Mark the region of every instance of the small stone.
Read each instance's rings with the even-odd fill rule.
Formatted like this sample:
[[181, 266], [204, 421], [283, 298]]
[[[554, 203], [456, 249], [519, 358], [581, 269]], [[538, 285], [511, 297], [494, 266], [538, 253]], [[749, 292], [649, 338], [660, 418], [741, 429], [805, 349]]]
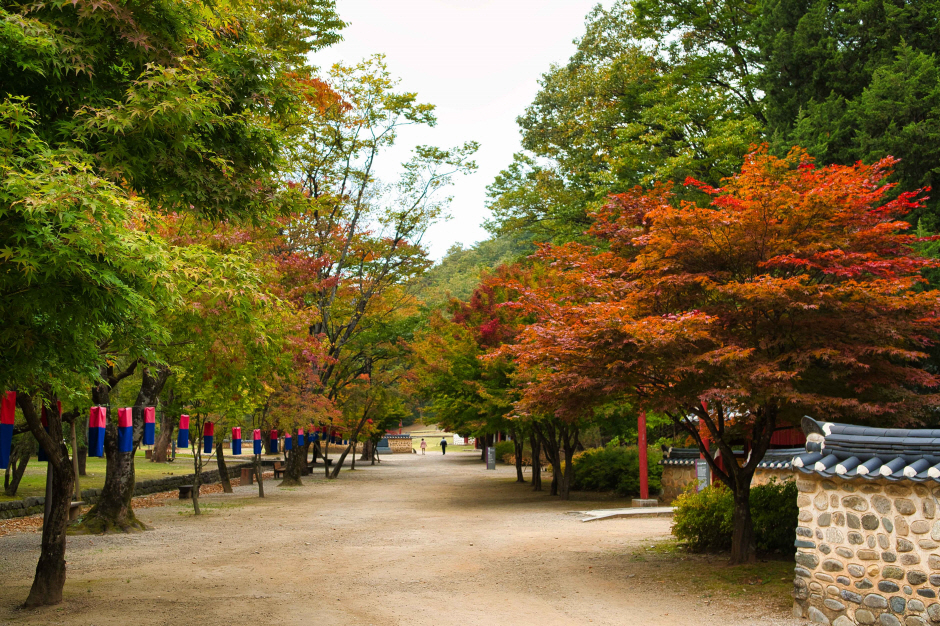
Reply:
[[855, 619], [859, 624], [868, 625], [875, 623], [875, 618], [873, 614], [869, 611], [865, 609], [860, 609], [855, 612]]
[[928, 565], [930, 569], [935, 570], [940, 570], [940, 557], [936, 554], [928, 555]]
[[903, 585], [902, 590], [905, 594], [910, 595], [913, 593], [913, 589], [908, 585]]
[[806, 578], [811, 578], [812, 576], [811, 572], [804, 568], [796, 566], [795, 569], [795, 575]]
[[843, 600], [857, 604], [860, 604], [862, 601], [862, 596], [856, 593], [844, 589], [840, 591], [840, 596]]
[[881, 559], [886, 562], [893, 563], [897, 561], [897, 555], [892, 552], [885, 551], [881, 553]]
[[[856, 556], [861, 560], [874, 561], [879, 559], [878, 555], [875, 551], [863, 549], [856, 552]], [[797, 562], [800, 562], [797, 557]], [[940, 569], [940, 567], [936, 567], [938, 568], [933, 569]]]
[[798, 507], [802, 509], [810, 506], [813, 500], [808, 496], [803, 494], [799, 494], [797, 498], [797, 503]]
[[927, 534], [930, 530], [930, 524], [923, 520], [916, 520], [910, 524], [910, 529], [912, 533], [917, 534]]
[[888, 514], [891, 510], [891, 504], [890, 500], [886, 497], [882, 495], [874, 495], [871, 500], [872, 507], [878, 512], [882, 514]]
[[802, 522], [808, 522], [813, 520], [813, 515], [811, 511], [801, 510], [798, 515], [798, 520]]
[[833, 491], [838, 489], [836, 483], [830, 480], [825, 480], [820, 483], [824, 490]]
[[928, 577], [926, 573], [918, 570], [910, 570], [907, 574], [907, 580], [911, 585], [916, 586], [924, 584], [928, 581]]
[[865, 590], [873, 588], [873, 583], [867, 578], [862, 580], [855, 583], [855, 587], [861, 590]]
[[932, 550], [940, 547], [940, 544], [928, 539], [921, 539], [916, 542], [920, 548], [926, 550]]
[[931, 529], [931, 539], [940, 542], [940, 519], [934, 523]]
[[879, 533], [877, 536], [877, 540], [880, 547], [885, 550], [889, 548], [889, 541], [887, 535], [883, 533]]
[[898, 596], [894, 596], [889, 601], [889, 605], [892, 611], [899, 614], [904, 612], [907, 604], [905, 598]]
[[832, 521], [833, 525], [841, 527], [845, 526], [845, 514], [840, 511], [832, 513]]
[[837, 494], [830, 494], [830, 506], [833, 508], [837, 508], [840, 506], [840, 502], [839, 497]]
[[842, 571], [844, 569], [844, 565], [842, 562], [835, 559], [827, 559], [823, 561], [822, 566], [825, 571], [832, 572]]
[[916, 514], [916, 507], [913, 502], [909, 499], [905, 498], [897, 498], [894, 503], [896, 510], [901, 514], [906, 516]]
[[808, 610], [808, 616], [811, 622], [826, 625], [830, 624], [829, 619], [818, 609], [816, 607], [810, 606]]
[[817, 525], [823, 527], [828, 527], [831, 522], [831, 513], [823, 513], [818, 516], [817, 521]]
[[888, 533], [893, 532], [894, 528], [894, 523], [887, 517], [882, 517], [881, 522], [883, 526]]
[[864, 542], [864, 538], [862, 534], [858, 532], [854, 531], [850, 531], [848, 534], [848, 543], [856, 545], [862, 545]]
[[914, 548], [914, 544], [910, 541], [906, 539], [898, 538], [897, 541], [897, 552], [911, 552]]
[[831, 610], [836, 611], [841, 611], [845, 610], [845, 605], [831, 598], [827, 598], [823, 603], [825, 607]]
[[912, 611], [919, 612], [923, 612], [925, 609], [925, 605], [920, 600], [914, 599], [908, 600], [908, 609]]
[[863, 529], [868, 530], [876, 530], [879, 526], [879, 522], [878, 518], [874, 515], [870, 514], [865, 514], [861, 519]]
[[828, 528], [825, 534], [826, 535], [826, 539], [829, 543], [838, 544], [843, 542], [845, 538], [842, 532], [836, 528]]
[[826, 591], [830, 596], [835, 597], [840, 597], [840, 590], [837, 586], [833, 585], [829, 585], [826, 589]]
[[900, 588], [896, 583], [887, 580], [883, 580], [879, 581], [877, 587], [879, 591], [886, 593], [894, 593], [899, 592]]
[[[834, 578], [828, 574], [823, 573], [819, 572], [815, 574], [816, 578], [824, 582], [829, 583], [834, 582]], [[821, 592], [821, 586], [820, 589]]]
[[797, 479], [796, 482], [796, 486], [799, 492], [808, 493], [814, 493], [817, 489], [818, 484], [814, 481], [801, 480]]
[[939, 575], [934, 574], [929, 576], [929, 581], [932, 586], [940, 586], [940, 575]]
[[821, 529], [817, 528], [815, 531], [815, 537], [820, 540], [824, 539], [824, 536]]
[[909, 524], [907, 520], [901, 516], [895, 516], [895, 529], [897, 534], [903, 536], [907, 536], [909, 533]]
[[930, 618], [932, 622], [940, 622], [940, 604], [935, 603], [930, 605], [927, 609], [927, 613]]
[[860, 529], [860, 518], [856, 515], [852, 513], [847, 513], [846, 516], [847, 527], [854, 529]]
[[894, 566], [885, 566], [882, 570], [882, 577], [889, 579], [903, 580], [904, 576], [904, 570], [898, 567]]
[[809, 589], [817, 594], [821, 594], [823, 588], [821, 584], [817, 582], [813, 581], [809, 583]]
[[936, 512], [936, 502], [932, 499], [928, 498], [923, 501], [923, 509], [924, 517], [928, 519], [934, 519]]
[[865, 572], [864, 568], [862, 566], [855, 564], [848, 564], [847, 569], [849, 574], [854, 577], [859, 578], [863, 577]]
[[820, 543], [818, 547], [818, 550], [824, 554], [828, 555], [832, 550], [830, 546], [829, 545], [824, 543]]
[[829, 499], [825, 493], [820, 493], [815, 496], [813, 502], [814, 506], [820, 511], [824, 511], [828, 509], [829, 505]]
[[797, 539], [794, 543], [795, 548], [801, 548], [816, 549], [816, 543], [809, 541]]
[[916, 592], [919, 596], [927, 598], [936, 598], [936, 593], [931, 589], [917, 589]]
[[875, 537], [870, 535], [865, 539], [869, 548], [874, 548], [875, 546]]
[[798, 526], [796, 529], [797, 536], [812, 538], [813, 537], [813, 533], [812, 529], [806, 527]]
[[911, 488], [904, 485], [895, 483], [896, 484], [890, 484], [885, 487], [885, 493], [890, 496], [895, 497], [903, 496], [907, 496], [911, 494]]
[[884, 597], [878, 594], [871, 593], [866, 595], [863, 600], [863, 604], [868, 607], [873, 608], [879, 609], [884, 609], [888, 607], [887, 601]]
[[847, 548], [841, 547], [837, 547], [835, 551], [840, 556], [844, 558], [850, 559], [854, 557], [854, 552]]
[[842, 503], [843, 507], [861, 512], [868, 510], [868, 502], [863, 498], [856, 495], [846, 496], [842, 498]]
[[879, 617], [878, 623], [884, 626], [901, 626], [901, 622], [895, 616], [888, 613], [882, 613]]
[[922, 618], [914, 616], [909, 616], [905, 619], [904, 626], [926, 626], [926, 622]]
[[833, 626], [856, 626], [854, 622], [844, 615], [837, 617], [833, 622]]
[[[837, 576], [836, 578], [836, 582], [841, 585], [847, 586], [851, 584], [851, 579], [845, 576]], [[841, 593], [841, 591], [838, 592]]]
[[908, 553], [902, 555], [900, 560], [901, 564], [907, 566], [916, 565], [920, 564], [921, 560], [919, 555], [915, 553]]

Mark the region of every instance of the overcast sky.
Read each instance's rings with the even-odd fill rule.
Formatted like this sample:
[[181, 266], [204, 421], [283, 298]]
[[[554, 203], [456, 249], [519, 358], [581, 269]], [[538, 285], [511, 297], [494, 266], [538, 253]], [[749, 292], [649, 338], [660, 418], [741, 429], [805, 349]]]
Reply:
[[[338, 61], [352, 63], [376, 53], [386, 54], [389, 70], [402, 79], [401, 89], [418, 92], [420, 100], [437, 105], [438, 126], [433, 129], [403, 129], [398, 138], [402, 150], [389, 157], [401, 162], [413, 145], [428, 144], [449, 148], [472, 139], [482, 144], [476, 159], [480, 169], [452, 186], [451, 220], [433, 227], [426, 240], [435, 259], [439, 259], [452, 244], [459, 242], [466, 246], [488, 237], [481, 225], [488, 213], [485, 208], [486, 188], [519, 150], [520, 135], [515, 121], [537, 93], [539, 77], [554, 63], [564, 63], [575, 50], [572, 41], [583, 33], [584, 18], [598, 0], [337, 0], [338, 13], [350, 25], [343, 31], [344, 41], [318, 53], [313, 61], [324, 68]], [[387, 176], [395, 171], [380, 168], [380, 175]], [[609, 6], [612, 0], [604, 0], [601, 4]]]

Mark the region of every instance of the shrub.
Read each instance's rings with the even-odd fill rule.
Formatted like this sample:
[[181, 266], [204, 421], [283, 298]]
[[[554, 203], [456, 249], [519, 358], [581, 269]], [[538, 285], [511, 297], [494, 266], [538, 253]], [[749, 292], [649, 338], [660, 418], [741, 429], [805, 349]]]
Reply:
[[[577, 490], [596, 491], [613, 491], [622, 496], [639, 496], [639, 456], [637, 447], [607, 446], [609, 447], [589, 449], [574, 456], [573, 461], [574, 474], [572, 487]], [[662, 466], [657, 463], [661, 457], [661, 450], [650, 448], [648, 453], [649, 485], [651, 493], [658, 493], [661, 489]]]
[[[676, 499], [672, 534], [686, 543], [693, 551], [724, 550], [731, 547], [733, 528], [733, 495], [722, 483], [717, 483], [699, 492], [687, 491]], [[751, 513], [758, 551], [793, 553], [795, 533], [798, 521], [797, 491], [794, 480], [779, 482], [772, 480], [769, 484], [752, 487], [750, 494]]]
[[[495, 450], [496, 458], [508, 463], [514, 463], [515, 449], [514, 442], [510, 441], [500, 441], [495, 444]], [[507, 462], [507, 457], [511, 459]]]

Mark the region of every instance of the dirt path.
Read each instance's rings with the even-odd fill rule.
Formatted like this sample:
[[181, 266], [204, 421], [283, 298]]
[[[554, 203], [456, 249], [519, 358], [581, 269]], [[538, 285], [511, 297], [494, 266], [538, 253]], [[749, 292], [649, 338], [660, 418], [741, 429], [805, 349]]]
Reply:
[[706, 605], [693, 585], [663, 577], [656, 564], [636, 559], [637, 551], [668, 534], [668, 519], [616, 520], [583, 524], [566, 510], [610, 507], [610, 501], [563, 503], [513, 483], [514, 471], [508, 466], [487, 473], [472, 452], [443, 456], [437, 454], [389, 456], [382, 465], [344, 473], [339, 481], [310, 480], [301, 488], [280, 490], [267, 482], [268, 498], [257, 500], [253, 487], [238, 487], [235, 494], [204, 496], [209, 513], [196, 519], [190, 507], [174, 504], [140, 511], [139, 516], [155, 530], [133, 535], [69, 538], [66, 601], [60, 606], [30, 612], [15, 608], [26, 596], [38, 553], [39, 533], [18, 533], [0, 539], [0, 624], [174, 625], [196, 623], [202, 626], [253, 624], [385, 624], [538, 625], [573, 624], [624, 625], [796, 625], [781, 608], [757, 607], [745, 600], [713, 599]]

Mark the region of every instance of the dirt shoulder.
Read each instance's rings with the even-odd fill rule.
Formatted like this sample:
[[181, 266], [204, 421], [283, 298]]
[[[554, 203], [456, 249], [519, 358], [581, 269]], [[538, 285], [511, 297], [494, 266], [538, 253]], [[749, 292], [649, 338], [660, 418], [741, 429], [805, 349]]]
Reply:
[[177, 624], [198, 621], [203, 626], [251, 624], [350, 624], [612, 624], [740, 626], [758, 624], [789, 626], [802, 623], [789, 617], [789, 601], [772, 586], [773, 594], [750, 592], [787, 568], [764, 568], [769, 574], [732, 572], [716, 584], [714, 576], [698, 577], [724, 565], [649, 549], [668, 537], [669, 519], [614, 520], [584, 524], [566, 511], [610, 507], [610, 501], [560, 502], [515, 483], [512, 467], [487, 472], [473, 453], [439, 454], [388, 456], [381, 465], [343, 473], [338, 481], [310, 478], [302, 488], [278, 489], [268, 481], [265, 500], [259, 500], [253, 487], [238, 487], [235, 494], [213, 494], [201, 498], [209, 513], [196, 519], [190, 507], [176, 503], [141, 510], [138, 516], [155, 530], [131, 535], [69, 538], [66, 601], [58, 607], [26, 611], [15, 608], [26, 597], [38, 554], [39, 533], [23, 532], [0, 538], [0, 624]]

